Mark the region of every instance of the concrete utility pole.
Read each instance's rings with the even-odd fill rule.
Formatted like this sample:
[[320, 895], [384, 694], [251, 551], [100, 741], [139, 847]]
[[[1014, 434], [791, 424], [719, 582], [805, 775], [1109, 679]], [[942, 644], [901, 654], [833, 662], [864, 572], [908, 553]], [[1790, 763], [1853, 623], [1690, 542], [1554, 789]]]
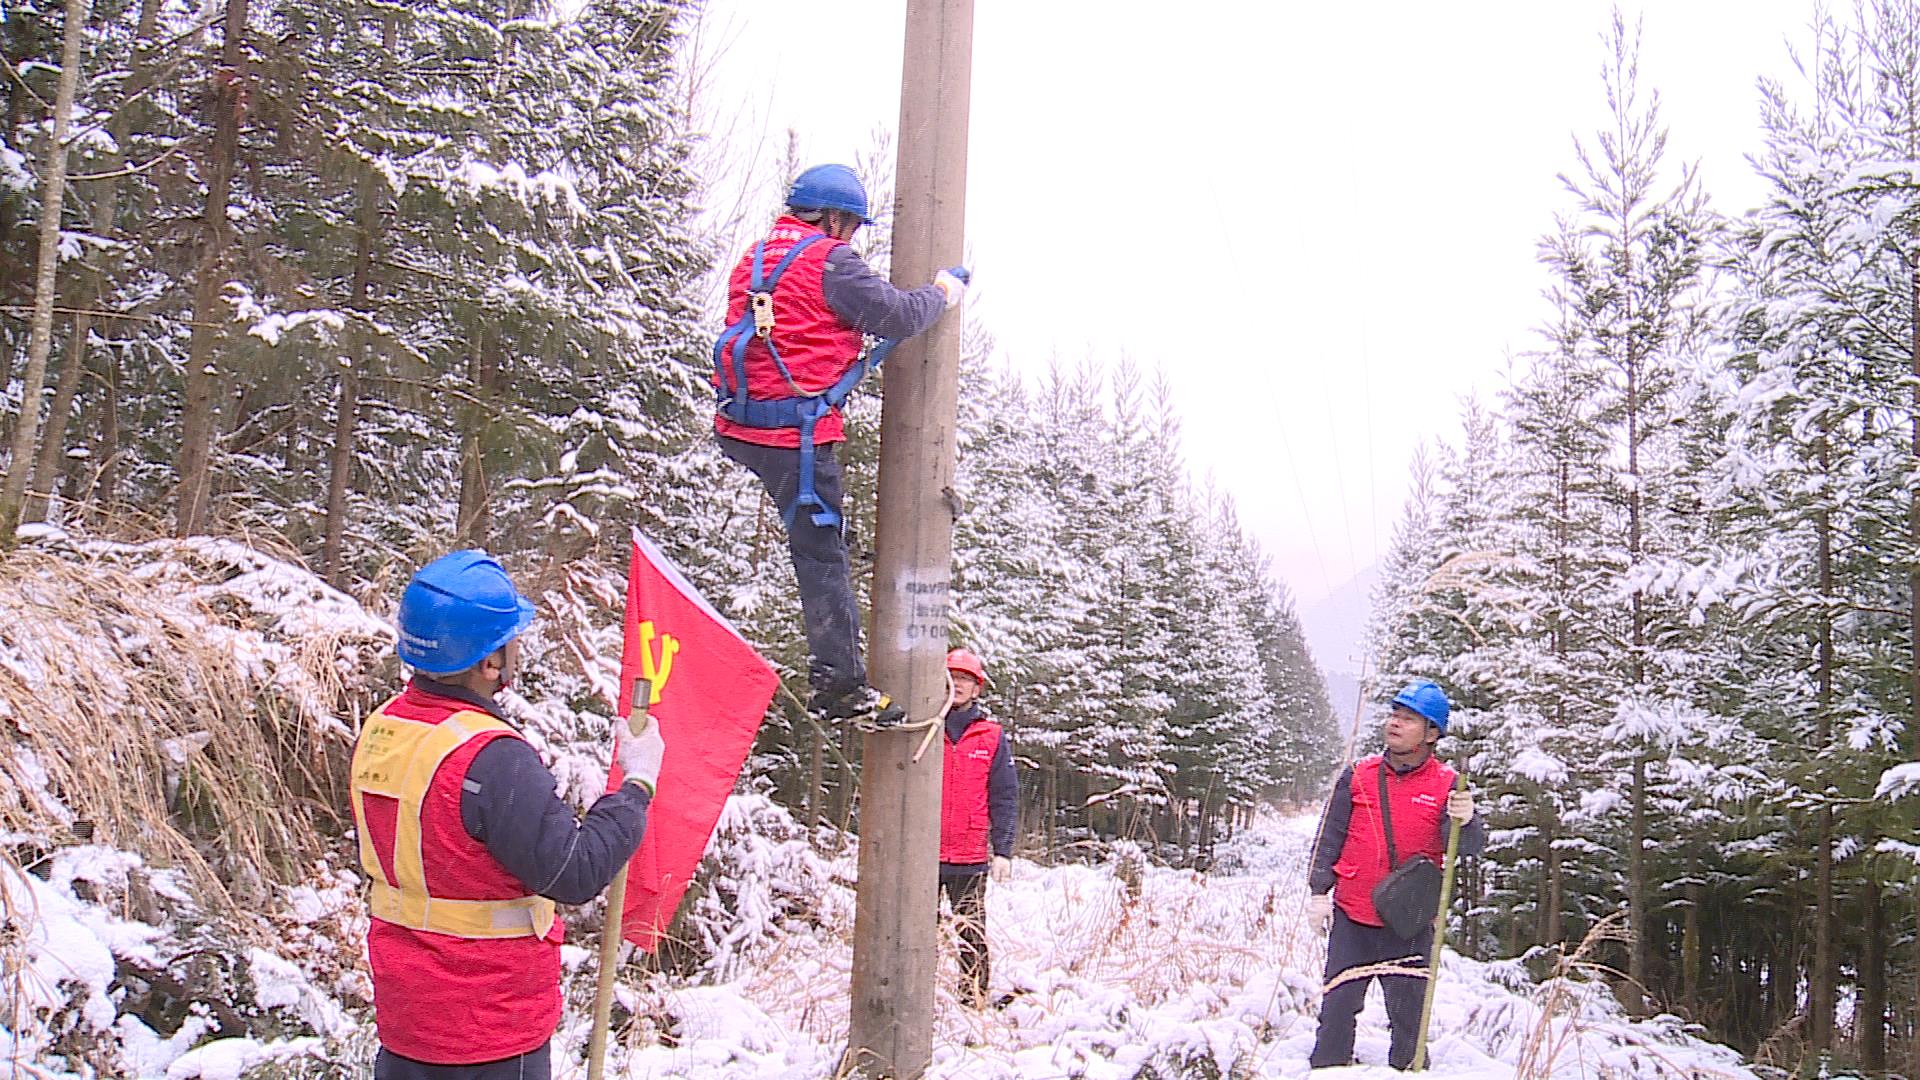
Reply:
[[[886, 364], [878, 490], [877, 553], [870, 660], [874, 683], [896, 697], [914, 721], [932, 717], [946, 701], [947, 606], [951, 567], [957, 378], [962, 319], [956, 309], [924, 334], [901, 343]], [[860, 806], [860, 852], [848, 1052], [843, 1066], [862, 1077], [920, 1077], [930, 1065], [937, 933], [937, 866], [942, 758], [936, 747], [914, 763], [922, 731], [866, 734]], [[892, 263], [892, 280], [903, 287], [922, 286], [938, 269], [960, 264], [963, 252], [973, 0], [909, 0], [907, 6]]]

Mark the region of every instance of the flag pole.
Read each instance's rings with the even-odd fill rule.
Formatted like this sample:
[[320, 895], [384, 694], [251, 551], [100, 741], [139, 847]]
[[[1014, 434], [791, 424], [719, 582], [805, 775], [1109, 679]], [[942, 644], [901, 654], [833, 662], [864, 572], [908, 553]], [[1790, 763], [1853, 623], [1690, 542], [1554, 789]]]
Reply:
[[[630, 864], [630, 859], [621, 865], [607, 890], [607, 906], [599, 956], [598, 981], [588, 1053], [588, 1080], [602, 1080], [605, 1069], [605, 1052], [609, 1034], [612, 1002]], [[627, 719], [628, 736], [640, 736], [647, 725], [652, 687], [649, 679], [635, 678]]]
[[[1427, 1054], [1428, 1031], [1437, 985], [1440, 964], [1446, 936], [1447, 918], [1457, 866], [1459, 841], [1462, 828], [1461, 822], [1453, 819], [1449, 832], [1439, 907], [1435, 919], [1434, 938], [1427, 970], [1427, 978], [1415, 1052], [1409, 1069], [1421, 1072], [1428, 1067]], [[1454, 791], [1465, 791], [1467, 782], [1463, 772], [1456, 776]]]

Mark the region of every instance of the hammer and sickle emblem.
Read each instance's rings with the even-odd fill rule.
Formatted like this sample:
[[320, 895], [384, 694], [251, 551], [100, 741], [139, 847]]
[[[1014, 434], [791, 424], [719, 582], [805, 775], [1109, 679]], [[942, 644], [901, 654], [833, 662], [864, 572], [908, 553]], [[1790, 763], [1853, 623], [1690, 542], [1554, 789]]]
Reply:
[[638, 630], [640, 645], [642, 674], [651, 684], [649, 705], [657, 705], [670, 676], [673, 660], [680, 647], [678, 639], [669, 634], [659, 634], [660, 647], [657, 657], [654, 649], [655, 631], [654, 622], [648, 620], [640, 623]]

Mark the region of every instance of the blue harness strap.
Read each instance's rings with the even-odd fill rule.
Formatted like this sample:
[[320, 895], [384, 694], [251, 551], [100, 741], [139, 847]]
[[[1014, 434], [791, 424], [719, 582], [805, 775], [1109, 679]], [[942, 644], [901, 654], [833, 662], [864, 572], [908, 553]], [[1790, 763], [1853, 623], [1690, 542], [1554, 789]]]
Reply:
[[[818, 527], [838, 527], [843, 518], [820, 498], [814, 484], [815, 446], [814, 431], [818, 421], [843, 404], [867, 373], [878, 368], [898, 342], [888, 339], [880, 341], [827, 390], [812, 394], [802, 392], [775, 348], [770, 323], [764, 331], [758, 328], [754, 313], [755, 295], [771, 296], [787, 269], [805, 248], [827, 237], [818, 233], [798, 241], [769, 271], [764, 273], [765, 239], [757, 243], [750, 262], [749, 301], [743, 314], [720, 335], [712, 351], [720, 414], [743, 426], [762, 429], [793, 429], [799, 433], [798, 490], [793, 505], [782, 509], [786, 528], [792, 528], [802, 507], [811, 507], [810, 521]], [[757, 335], [794, 396], [775, 399], [755, 399], [749, 394], [745, 360], [748, 343]]]
[[[753, 336], [761, 337], [779, 373], [796, 395], [801, 393], [784, 361], [779, 356], [770, 332], [757, 333], [753, 297], [761, 295], [771, 296], [786, 271], [803, 251], [817, 241], [827, 238], [821, 233], [804, 238], [792, 246], [769, 273], [765, 271], [765, 238], [756, 243], [750, 263], [749, 301], [740, 319], [728, 327], [716, 342], [713, 354], [720, 408], [725, 414], [731, 401], [746, 401], [748, 383], [745, 365], [747, 345]], [[723, 357], [730, 351], [732, 361], [731, 381]]]

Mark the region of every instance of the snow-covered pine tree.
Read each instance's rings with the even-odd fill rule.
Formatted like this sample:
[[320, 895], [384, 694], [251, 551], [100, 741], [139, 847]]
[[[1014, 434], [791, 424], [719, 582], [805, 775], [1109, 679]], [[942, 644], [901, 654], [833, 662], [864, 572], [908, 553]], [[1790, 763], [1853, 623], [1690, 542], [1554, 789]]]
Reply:
[[[1162, 662], [1168, 673], [1159, 687], [1169, 696], [1165, 730], [1166, 798], [1158, 831], [1162, 843], [1173, 845], [1182, 861], [1191, 861], [1196, 843], [1204, 856], [1210, 851], [1218, 816], [1225, 807], [1247, 802], [1261, 786], [1252, 764], [1261, 692], [1256, 645], [1227, 589], [1224, 539], [1210, 532], [1212, 509], [1186, 483], [1178, 442], [1180, 427], [1170, 384], [1158, 373], [1136, 423], [1153, 434], [1135, 450], [1139, 464], [1121, 467], [1142, 470], [1158, 482], [1142, 494], [1154, 501], [1155, 510], [1141, 516], [1140, 527], [1161, 530], [1167, 547], [1164, 575], [1148, 579], [1149, 608], [1165, 622], [1168, 651]], [[1123, 383], [1128, 374], [1124, 363], [1118, 378]]]
[[[1564, 828], [1581, 794], [1568, 783], [1584, 759], [1580, 733], [1590, 724], [1596, 674], [1603, 666], [1589, 605], [1601, 568], [1595, 555], [1604, 524], [1597, 489], [1609, 443], [1592, 405], [1601, 377], [1581, 344], [1582, 330], [1563, 282], [1550, 290], [1556, 316], [1543, 330], [1548, 347], [1532, 356], [1504, 399], [1510, 446], [1498, 481], [1507, 491], [1509, 561], [1501, 578], [1515, 594], [1498, 670], [1505, 684], [1490, 727], [1488, 753], [1499, 765], [1484, 772], [1495, 839], [1483, 862], [1489, 871], [1482, 895], [1491, 933], [1510, 955], [1530, 944], [1549, 946], [1583, 935], [1587, 921], [1569, 929], [1564, 918], [1569, 891], [1585, 896], [1601, 889], [1604, 845], [1589, 843]], [[1563, 229], [1548, 245], [1569, 243]]]
[[[1581, 323], [1580, 346], [1588, 349], [1601, 376], [1598, 414], [1614, 452], [1598, 491], [1610, 517], [1606, 561], [1616, 579], [1626, 579], [1646, 560], [1669, 552], [1675, 537], [1667, 499], [1676, 464], [1671, 444], [1676, 401], [1673, 388], [1678, 361], [1693, 347], [1705, 251], [1713, 226], [1690, 168], [1668, 187], [1660, 172], [1666, 136], [1660, 124], [1658, 93], [1642, 98], [1637, 79], [1639, 38], [1616, 12], [1607, 41], [1608, 57], [1603, 72], [1613, 127], [1597, 132], [1592, 149], [1580, 143], [1581, 176], [1562, 178], [1575, 201], [1573, 245], [1548, 250], [1548, 265], [1578, 299], [1572, 310]], [[1649, 958], [1655, 950], [1657, 871], [1649, 862], [1655, 819], [1650, 794], [1662, 749], [1676, 736], [1682, 706], [1671, 680], [1679, 654], [1661, 635], [1674, 616], [1637, 584], [1627, 584], [1623, 599], [1595, 610], [1618, 660], [1604, 673], [1593, 708], [1600, 722], [1593, 766], [1619, 780], [1617, 809], [1591, 825], [1621, 832], [1615, 849], [1625, 852], [1625, 890], [1633, 934], [1626, 973], [1634, 986], [1649, 986]]]
[[991, 349], [976, 347], [971, 325], [963, 339], [959, 409], [959, 445], [955, 484], [962, 512], [955, 524], [952, 629], [955, 644], [972, 648], [984, 659], [993, 683], [990, 706], [1011, 735], [1022, 774], [1023, 818], [1041, 831], [1046, 849], [1051, 852], [1057, 819], [1059, 763], [1066, 717], [1086, 704], [1062, 689], [1063, 678], [1076, 671], [1079, 659], [1069, 644], [1073, 621], [1090, 617], [1076, 588], [1077, 568], [1061, 549], [1062, 509], [1033, 458], [1036, 425], [1041, 421], [1018, 374], [990, 371]]
[[1920, 51], [1920, 19], [1904, 4], [1860, 7], [1853, 26], [1817, 23], [1810, 101], [1797, 101], [1777, 82], [1762, 87], [1767, 149], [1756, 161], [1774, 191], [1743, 237], [1735, 264], [1742, 289], [1732, 370], [1739, 384], [1732, 447], [1726, 461], [1727, 487], [1739, 493], [1730, 525], [1754, 571], [1745, 575], [1738, 603], [1779, 663], [1768, 725], [1788, 757], [1786, 807], [1814, 823], [1809, 864], [1792, 867], [1811, 887], [1807, 979], [1808, 1044], [1817, 1053], [1834, 1047], [1845, 954], [1877, 957], [1873, 972], [1855, 968], [1855, 987], [1874, 1022], [1862, 1025], [1860, 1056], [1884, 1065], [1888, 918], [1880, 894], [1890, 866], [1872, 853], [1877, 839], [1912, 827], [1864, 797], [1881, 771], [1902, 756], [1900, 737], [1910, 714], [1911, 590], [1910, 495], [1897, 478], [1913, 472], [1912, 271], [1916, 223], [1911, 164], [1920, 134], [1920, 84], [1912, 60]]

